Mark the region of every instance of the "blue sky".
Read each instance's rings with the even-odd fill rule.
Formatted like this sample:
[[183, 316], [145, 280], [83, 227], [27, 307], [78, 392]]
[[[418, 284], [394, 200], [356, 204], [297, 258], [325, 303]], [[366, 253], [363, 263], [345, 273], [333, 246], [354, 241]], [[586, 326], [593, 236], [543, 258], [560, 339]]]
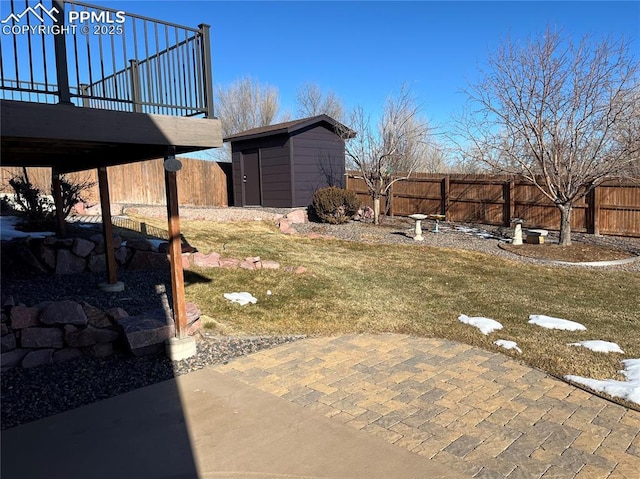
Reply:
[[[517, 40], [540, 34], [548, 24], [556, 26], [577, 39], [585, 34], [602, 35], [623, 35], [632, 40], [635, 49], [640, 53], [640, 2], [573, 1], [569, 2], [513, 1], [488, 2], [482, 1], [334, 2], [249, 2], [154, 0], [132, 0], [126, 1], [86, 0], [91, 3], [193, 27], [203, 22], [211, 25], [215, 85], [227, 85], [244, 75], [279, 88], [282, 109], [295, 116], [295, 91], [306, 82], [315, 82], [324, 90], [333, 90], [348, 108], [361, 104], [374, 115], [388, 95], [398, 91], [403, 82], [411, 85], [430, 123], [445, 128], [452, 114], [461, 110], [466, 96], [460, 90], [475, 79], [488, 54], [508, 35]], [[7, 11], [8, 1], [2, 0], [2, 10]]]
[[295, 90], [308, 81], [316, 82], [322, 89], [335, 91], [347, 107], [360, 104], [373, 111], [380, 108], [386, 96], [397, 91], [403, 82], [410, 84], [416, 94], [426, 116], [432, 123], [445, 126], [452, 113], [460, 110], [466, 97], [459, 91], [477, 77], [478, 68], [503, 38], [522, 39], [541, 33], [548, 24], [558, 26], [571, 36], [621, 34], [633, 40], [635, 49], [640, 52], [640, 2], [604, 2], [588, 1], [554, 2], [529, 1], [473, 2], [454, 1], [446, 2], [417, 1], [411, 2], [269, 2], [167, 1], [94, 1], [89, 2], [190, 26], [205, 22], [212, 26], [212, 52], [215, 83], [225, 85], [240, 77], [249, 75], [263, 83], [268, 83], [279, 88], [282, 109], [295, 113]]

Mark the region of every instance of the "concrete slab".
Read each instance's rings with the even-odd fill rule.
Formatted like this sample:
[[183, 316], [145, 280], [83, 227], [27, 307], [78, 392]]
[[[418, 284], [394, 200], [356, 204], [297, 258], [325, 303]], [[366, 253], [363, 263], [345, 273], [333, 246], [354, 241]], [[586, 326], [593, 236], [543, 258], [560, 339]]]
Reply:
[[363, 431], [359, 431], [209, 369], [206, 369], [2, 432], [2, 478], [96, 478], [276, 478], [463, 478], [448, 467], [388, 443]]

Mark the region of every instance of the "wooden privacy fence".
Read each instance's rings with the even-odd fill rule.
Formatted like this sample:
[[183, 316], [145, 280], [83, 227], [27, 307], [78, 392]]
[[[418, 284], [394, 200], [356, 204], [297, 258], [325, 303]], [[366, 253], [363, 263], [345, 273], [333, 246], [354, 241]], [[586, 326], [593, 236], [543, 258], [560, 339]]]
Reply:
[[[460, 222], [473, 222], [497, 225], [509, 225], [512, 218], [523, 218], [526, 226], [559, 230], [560, 216], [559, 209], [533, 185], [525, 180], [507, 176], [473, 175], [453, 174], [449, 175], [417, 174], [408, 179], [396, 182], [392, 187], [389, 199], [390, 215], [407, 216], [414, 213], [435, 214], [445, 214], [447, 221]], [[572, 217], [572, 231], [640, 237], [640, 179], [628, 180], [608, 180], [596, 188], [574, 206]], [[372, 202], [364, 181], [354, 172], [347, 172], [346, 188], [355, 192], [364, 204], [371, 206]]]
[[[154, 205], [166, 205], [163, 160], [159, 159], [108, 167], [110, 199], [112, 203]], [[184, 158], [179, 158], [183, 165], [177, 176], [179, 203], [183, 205], [202, 206], [228, 206], [227, 178], [231, 176], [231, 164]], [[99, 193], [97, 183], [97, 170], [89, 170], [66, 175], [73, 181], [88, 181], [96, 183], [85, 195], [89, 202], [99, 203]], [[30, 181], [44, 192], [49, 193], [51, 189], [51, 169], [31, 167], [27, 169]], [[0, 167], [0, 183], [3, 193], [12, 193], [11, 189], [7, 187], [9, 179], [17, 174], [22, 175], [22, 169], [18, 167]]]

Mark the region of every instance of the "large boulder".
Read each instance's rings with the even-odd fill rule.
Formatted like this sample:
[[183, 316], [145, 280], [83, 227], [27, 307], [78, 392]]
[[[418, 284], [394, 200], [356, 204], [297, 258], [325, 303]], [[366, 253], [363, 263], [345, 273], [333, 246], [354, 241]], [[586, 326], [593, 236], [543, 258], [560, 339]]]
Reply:
[[66, 300], [64, 301], [52, 302], [41, 309], [39, 318], [40, 322], [46, 325], [63, 325], [70, 324], [78, 326], [86, 326], [88, 323], [88, 319], [81, 305], [72, 301]]
[[66, 274], [76, 274], [84, 271], [86, 266], [86, 260], [74, 254], [70, 250], [62, 249], [57, 250], [57, 256], [55, 273], [63, 275]]
[[76, 255], [82, 257], [86, 257], [93, 251], [95, 247], [95, 242], [91, 241], [80, 238], [75, 238], [71, 251]]
[[25, 369], [36, 367], [53, 362], [53, 354], [55, 351], [55, 349], [39, 349], [29, 352], [22, 360], [22, 367]]
[[123, 331], [127, 345], [132, 353], [137, 356], [152, 354], [164, 351], [164, 341], [175, 336], [175, 328], [173, 320], [167, 317], [163, 308], [154, 309], [137, 316], [132, 316], [120, 319], [119, 324]]
[[62, 330], [58, 328], [36, 327], [24, 329], [21, 334], [21, 343], [22, 347], [31, 348], [55, 348], [59, 349], [64, 347], [64, 335]]
[[10, 320], [10, 324], [13, 329], [22, 329], [37, 326], [40, 324], [38, 320], [38, 309], [33, 307], [17, 306], [11, 307]]

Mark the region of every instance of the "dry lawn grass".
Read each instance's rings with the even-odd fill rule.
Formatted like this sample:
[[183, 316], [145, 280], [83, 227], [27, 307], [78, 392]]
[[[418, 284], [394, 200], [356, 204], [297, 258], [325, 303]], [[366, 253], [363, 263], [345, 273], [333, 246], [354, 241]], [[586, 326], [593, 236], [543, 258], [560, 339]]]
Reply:
[[[468, 251], [432, 248], [427, 246], [375, 245], [283, 235], [271, 224], [255, 222], [222, 223], [184, 220], [182, 227], [185, 238], [204, 253], [215, 251], [229, 257], [257, 256], [278, 261], [284, 266], [305, 266], [309, 273], [298, 275], [284, 269], [255, 271], [195, 268], [185, 273], [187, 299], [199, 305], [203, 312], [228, 332], [254, 334], [292, 334], [327, 335], [350, 332], [394, 332], [451, 339], [507, 354], [556, 375], [575, 374], [595, 378], [613, 378], [621, 368], [620, 359], [640, 356], [640, 274], [610, 270], [592, 270], [528, 265]], [[544, 314], [579, 322], [587, 326], [587, 331], [573, 332], [544, 329], [527, 323], [529, 314]], [[493, 318], [504, 324], [504, 330], [485, 336], [474, 328], [456, 321], [460, 314]], [[583, 348], [571, 347], [566, 343], [595, 339], [618, 342], [626, 355], [595, 353]], [[243, 307], [225, 300], [222, 293], [247, 290], [259, 299], [257, 304]], [[496, 339], [515, 340], [523, 351], [521, 355], [492, 345]]]

